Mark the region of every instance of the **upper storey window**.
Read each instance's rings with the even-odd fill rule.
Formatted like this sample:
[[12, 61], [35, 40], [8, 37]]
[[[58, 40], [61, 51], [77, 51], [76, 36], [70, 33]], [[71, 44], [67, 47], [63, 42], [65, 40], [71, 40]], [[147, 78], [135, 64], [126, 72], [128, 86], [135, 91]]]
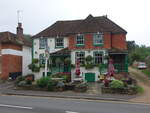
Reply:
[[78, 34], [76, 37], [76, 45], [79, 46], [83, 46], [84, 44], [84, 35], [82, 34]]
[[64, 39], [62, 38], [56, 38], [55, 40], [55, 44], [56, 46], [54, 47], [59, 48], [63, 48], [64, 46]]
[[101, 33], [97, 33], [93, 34], [93, 42], [95, 46], [99, 46], [103, 45], [103, 34]]
[[47, 39], [45, 38], [40, 38], [39, 41], [39, 48], [41, 49], [45, 49], [47, 46]]

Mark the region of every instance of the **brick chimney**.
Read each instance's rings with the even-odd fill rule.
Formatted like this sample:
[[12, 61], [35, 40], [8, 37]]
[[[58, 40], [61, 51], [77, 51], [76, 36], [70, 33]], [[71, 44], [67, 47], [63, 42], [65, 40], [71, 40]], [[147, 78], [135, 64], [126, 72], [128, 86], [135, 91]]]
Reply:
[[22, 41], [23, 41], [23, 32], [22, 23], [18, 23], [17, 32], [17, 38]]

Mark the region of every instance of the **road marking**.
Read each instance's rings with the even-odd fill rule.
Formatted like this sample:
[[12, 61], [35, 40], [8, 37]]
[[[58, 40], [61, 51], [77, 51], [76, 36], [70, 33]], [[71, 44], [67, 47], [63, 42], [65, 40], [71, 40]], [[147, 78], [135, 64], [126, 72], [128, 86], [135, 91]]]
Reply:
[[78, 113], [80, 112], [75, 112], [69, 111], [65, 111], [65, 113]]
[[13, 108], [26, 109], [30, 109], [30, 110], [34, 108], [31, 107], [19, 106], [12, 105], [0, 104], [0, 107], [6, 107]]

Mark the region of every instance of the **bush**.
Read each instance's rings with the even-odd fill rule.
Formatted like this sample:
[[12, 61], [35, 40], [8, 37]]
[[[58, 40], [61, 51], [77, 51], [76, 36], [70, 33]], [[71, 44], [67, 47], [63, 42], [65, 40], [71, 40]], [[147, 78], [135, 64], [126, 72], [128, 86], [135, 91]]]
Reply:
[[42, 77], [41, 79], [37, 80], [37, 86], [41, 88], [43, 88], [47, 87], [48, 84], [51, 79], [49, 78], [51, 77]]
[[26, 81], [27, 80], [34, 81], [34, 74], [29, 74], [25, 76]]
[[39, 62], [39, 60], [35, 58], [32, 60], [33, 65], [34, 64], [35, 64]]
[[75, 91], [80, 92], [86, 92], [88, 88], [88, 84], [86, 83], [80, 83], [82, 84], [77, 84], [75, 87]]
[[19, 84], [20, 82], [25, 80], [25, 77], [21, 76], [18, 76], [16, 79], [15, 84]]
[[26, 84], [27, 86], [26, 81], [20, 81], [17, 85], [20, 87], [26, 86]]
[[91, 55], [89, 55], [85, 58], [86, 62], [91, 62], [93, 59]]
[[90, 69], [94, 68], [94, 65], [90, 63], [91, 64], [87, 63], [85, 66], [86, 69]]
[[57, 84], [57, 81], [51, 80], [50, 80], [47, 85], [48, 91], [53, 91], [55, 88]]
[[116, 89], [123, 89], [124, 87], [124, 83], [122, 81], [118, 80], [114, 80], [110, 83], [110, 87]]

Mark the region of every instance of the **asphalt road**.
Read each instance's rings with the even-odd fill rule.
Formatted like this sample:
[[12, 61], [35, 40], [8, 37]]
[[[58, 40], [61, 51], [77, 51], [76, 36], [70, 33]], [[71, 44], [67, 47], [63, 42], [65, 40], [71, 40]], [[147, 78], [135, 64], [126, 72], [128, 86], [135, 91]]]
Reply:
[[150, 105], [146, 104], [137, 104], [120, 102], [102, 101], [94, 101], [82, 100], [64, 99], [50, 98], [36, 97], [32, 97], [14, 96], [0, 96], [0, 113], [150, 113]]

